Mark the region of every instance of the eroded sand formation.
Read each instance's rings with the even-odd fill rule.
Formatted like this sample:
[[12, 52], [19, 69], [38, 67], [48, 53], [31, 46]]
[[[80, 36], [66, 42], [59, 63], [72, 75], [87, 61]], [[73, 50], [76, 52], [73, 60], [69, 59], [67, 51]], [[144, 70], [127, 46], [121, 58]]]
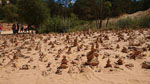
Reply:
[[132, 30], [110, 31], [93, 31], [79, 32], [60, 34], [52, 33], [54, 34], [26, 35], [21, 34], [19, 35], [6, 35], [0, 36], [0, 84], [93, 84], [150, 84], [150, 29], [140, 29], [138, 30]]

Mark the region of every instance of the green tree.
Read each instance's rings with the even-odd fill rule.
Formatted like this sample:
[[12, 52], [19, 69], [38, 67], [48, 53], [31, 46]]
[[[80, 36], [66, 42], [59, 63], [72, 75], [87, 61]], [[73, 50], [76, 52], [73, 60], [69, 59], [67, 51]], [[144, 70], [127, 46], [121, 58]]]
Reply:
[[71, 2], [73, 0], [58, 0], [57, 3], [61, 5], [62, 11], [61, 9], [62, 13], [61, 11], [61, 16], [65, 22], [66, 18], [67, 19], [69, 15], [71, 15], [72, 10], [71, 12], [71, 5], [72, 7]]
[[3, 11], [5, 18], [6, 19], [10, 22], [17, 21], [18, 15], [17, 10], [18, 12], [18, 8], [14, 5], [12, 4], [8, 4], [3, 7]]
[[142, 2], [139, 0], [132, 0], [130, 5], [130, 9], [128, 13], [134, 13], [138, 11], [141, 11], [142, 9]]
[[53, 17], [57, 16], [61, 16], [62, 14], [62, 10], [63, 8], [61, 7], [63, 6], [57, 3], [53, 0], [49, 0], [48, 3], [50, 11], [50, 15]]
[[11, 4], [15, 4], [13, 5], [17, 4], [18, 0], [9, 0]]
[[150, 0], [142, 0], [141, 4], [142, 2], [143, 4], [143, 10], [145, 10], [149, 8], [150, 8]]
[[34, 25], [36, 28], [36, 32], [38, 32], [38, 28], [41, 28], [44, 24], [45, 22], [49, 20], [49, 13], [47, 5], [44, 1], [40, 0], [19, 0], [18, 5], [19, 10], [19, 14], [21, 19], [22, 20], [29, 25]]
[[112, 8], [113, 12], [112, 10], [112, 16], [118, 16], [125, 13], [129, 13], [131, 8], [131, 2], [133, 1], [129, 0], [109, 0], [112, 4]]
[[110, 1], [106, 1], [105, 4], [105, 12], [107, 17], [106, 28], [109, 22], [109, 20], [112, 12], [111, 8], [112, 10], [112, 5]]
[[94, 14], [95, 6], [94, 2], [95, 4], [95, 0], [76, 0], [76, 1], [73, 8], [74, 13], [79, 17], [79, 19], [87, 20], [91, 20], [94, 19]]
[[7, 0], [2, 0], [2, 7], [3, 7], [7, 4]]
[[110, 1], [106, 0], [77, 0], [74, 6], [74, 13], [78, 15], [80, 19], [87, 20], [95, 20], [96, 22], [96, 26], [99, 30], [102, 26], [102, 20], [106, 18], [110, 15], [110, 9], [112, 6]]
[[96, 6], [95, 10], [96, 16], [95, 14], [96, 18], [96, 25], [99, 30], [102, 26], [102, 23], [103, 19], [108, 18], [107, 21], [106, 26], [108, 23], [110, 14], [110, 10], [112, 6], [110, 2], [111, 1], [103, 0], [96, 0]]
[[1, 4], [0, 7], [0, 13], [1, 11], [0, 16], [0, 20], [4, 19], [3, 18], [3, 10]]

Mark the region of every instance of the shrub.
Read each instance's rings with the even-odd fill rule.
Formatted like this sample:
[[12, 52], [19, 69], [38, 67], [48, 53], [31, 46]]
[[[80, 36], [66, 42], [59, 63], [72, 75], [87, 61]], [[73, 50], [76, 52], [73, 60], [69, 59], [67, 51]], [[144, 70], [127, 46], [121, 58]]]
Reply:
[[146, 15], [148, 16], [143, 16], [139, 19], [138, 24], [139, 22], [139, 27], [146, 28], [150, 28], [150, 15]]
[[138, 17], [136, 17], [132, 19], [128, 17], [128, 18], [121, 19], [116, 22], [110, 22], [107, 28], [110, 29], [114, 29], [118, 28], [116, 29], [122, 28], [120, 29], [125, 28], [140, 28], [138, 27], [145, 28], [150, 28], [150, 15], [145, 15], [147, 16], [143, 16], [136, 18]]
[[55, 16], [57, 17], [50, 18], [48, 22], [43, 25], [39, 30], [39, 33], [44, 33], [55, 32], [62, 33], [67, 32], [68, 27], [69, 29], [68, 20], [64, 20], [59, 17]]
[[84, 28], [84, 24], [88, 23], [87, 22], [82, 20], [79, 20], [75, 14], [71, 14], [71, 17], [64, 19], [60, 17], [56, 16], [52, 18], [50, 18], [48, 22], [43, 25], [42, 28], [39, 29], [39, 32], [42, 33], [56, 32], [59, 33], [71, 32], [79, 30], [84, 30], [85, 26]]
[[132, 19], [130, 18], [125, 18], [127, 19], [122, 19], [117, 22], [117, 26], [120, 28], [127, 28], [132, 27], [134, 23]]

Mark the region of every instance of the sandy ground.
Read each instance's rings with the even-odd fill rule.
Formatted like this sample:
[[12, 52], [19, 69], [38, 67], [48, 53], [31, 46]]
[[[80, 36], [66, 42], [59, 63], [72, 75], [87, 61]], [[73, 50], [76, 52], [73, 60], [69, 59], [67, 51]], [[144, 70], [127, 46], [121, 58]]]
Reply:
[[[1, 35], [9, 35], [13, 34], [13, 31], [3, 31], [2, 30]], [[29, 32], [22, 32], [24, 33], [20, 32], [18, 33], [20, 34], [27, 34], [32, 33], [31, 31]], [[35, 31], [33, 31], [34, 35], [35, 33]]]
[[0, 84], [150, 84], [150, 29], [141, 29], [137, 30], [133, 30], [111, 31], [102, 31], [100, 32], [96, 31], [80, 32], [61, 34], [49, 34], [31, 35], [27, 34], [25, 35], [21, 34], [17, 35], [0, 35]]
[[2, 35], [7, 34], [13, 34], [13, 32], [11, 31], [2, 31], [1, 33]]

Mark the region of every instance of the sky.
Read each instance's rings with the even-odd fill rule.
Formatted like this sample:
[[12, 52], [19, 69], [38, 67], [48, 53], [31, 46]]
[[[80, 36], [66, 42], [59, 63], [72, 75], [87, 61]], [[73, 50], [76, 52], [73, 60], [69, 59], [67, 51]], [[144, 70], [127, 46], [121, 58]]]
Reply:
[[[76, 0], [72, 0], [72, 3], [75, 3]], [[56, 1], [58, 0], [54, 0]]]
[[[76, 0], [72, 0], [72, 3], [75, 3]], [[135, 1], [139, 1], [141, 0], [137, 0]], [[58, 0], [54, 0], [56, 1]]]

